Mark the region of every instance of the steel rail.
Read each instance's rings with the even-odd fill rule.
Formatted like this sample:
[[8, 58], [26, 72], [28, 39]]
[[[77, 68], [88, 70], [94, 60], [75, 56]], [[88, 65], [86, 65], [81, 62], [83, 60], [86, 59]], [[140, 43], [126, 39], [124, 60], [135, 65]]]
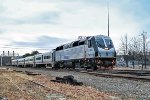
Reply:
[[101, 77], [114, 78], [121, 78], [130, 79], [137, 80], [150, 81], [150, 78], [142, 77], [140, 77], [132, 75], [124, 74], [126, 75], [119, 74], [121, 75], [115, 74], [105, 73], [91, 72], [80, 72], [82, 73], [86, 73], [92, 75]]

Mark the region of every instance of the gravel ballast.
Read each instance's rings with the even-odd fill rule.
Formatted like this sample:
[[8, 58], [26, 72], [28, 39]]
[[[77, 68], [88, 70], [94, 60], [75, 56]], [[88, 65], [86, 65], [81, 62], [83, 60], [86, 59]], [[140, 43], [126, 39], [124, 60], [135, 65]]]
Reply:
[[[21, 68], [11, 67], [12, 69], [19, 70], [23, 70], [30, 71], [42, 74], [49, 75], [47, 76], [62, 77], [68, 75], [73, 75], [76, 80], [83, 82], [84, 85], [91, 86], [97, 89], [102, 92], [106, 93], [111, 94], [116, 97], [117, 95], [118, 99], [125, 100], [150, 100], [150, 82], [143, 81], [131, 80], [119, 78], [110, 78], [98, 77], [91, 75], [85, 74], [87, 73], [83, 73], [72, 71], [54, 71], [47, 69], [28, 68]], [[116, 100], [117, 98], [113, 99]]]

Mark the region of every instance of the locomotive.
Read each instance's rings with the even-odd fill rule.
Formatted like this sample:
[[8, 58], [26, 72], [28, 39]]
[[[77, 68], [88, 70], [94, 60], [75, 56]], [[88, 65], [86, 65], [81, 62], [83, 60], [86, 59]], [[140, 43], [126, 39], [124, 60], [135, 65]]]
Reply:
[[70, 43], [64, 44], [57, 47], [50, 52], [45, 53], [27, 57], [25, 58], [16, 59], [12, 59], [12, 65], [17, 66], [25, 66], [23, 67], [29, 66], [34, 67], [43, 66], [55, 68], [83, 68], [87, 69], [90, 68], [95, 70], [97, 68], [102, 66], [106, 68], [111, 66], [113, 69], [113, 67], [116, 63], [116, 52], [112, 41], [110, 37], [102, 35], [97, 35], [95, 36], [88, 36], [84, 38], [80, 39], [77, 40]]

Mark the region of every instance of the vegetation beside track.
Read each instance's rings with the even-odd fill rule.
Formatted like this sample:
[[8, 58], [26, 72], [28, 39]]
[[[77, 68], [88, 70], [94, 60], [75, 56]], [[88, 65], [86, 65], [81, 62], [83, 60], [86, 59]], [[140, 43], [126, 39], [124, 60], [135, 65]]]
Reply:
[[[0, 69], [0, 89], [0, 98], [4, 99], [13, 100], [21, 100], [19, 99], [28, 100], [40, 100], [51, 99], [49, 98], [56, 100], [59, 98], [63, 98], [63, 100], [85, 100], [110, 100], [114, 98], [108, 94], [102, 93], [91, 87], [81, 86], [74, 86], [67, 84], [56, 83], [49, 81], [55, 78], [54, 77], [50, 77], [43, 75], [26, 75], [25, 72], [16, 72], [12, 70], [7, 70], [3, 69], [3, 70]], [[41, 86], [42, 85], [44, 86]]]

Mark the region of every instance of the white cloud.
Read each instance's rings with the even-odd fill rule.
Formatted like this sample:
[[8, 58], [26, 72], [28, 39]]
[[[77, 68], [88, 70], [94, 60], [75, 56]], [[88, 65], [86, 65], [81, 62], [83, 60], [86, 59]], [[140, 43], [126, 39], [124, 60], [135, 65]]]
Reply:
[[[79, 0], [75, 1], [71, 0], [72, 1], [66, 0], [62, 1], [54, 0], [32, 0], [34, 1], [26, 0], [6, 0], [4, 1], [3, 2], [3, 6], [4, 10], [0, 15], [0, 27], [5, 30], [1, 36], [0, 38], [2, 42], [1, 41], [1, 46], [9, 44], [9, 42], [14, 41], [29, 41], [33, 42], [34, 41], [39, 37], [44, 35], [46, 36], [62, 38], [66, 38], [70, 40], [75, 40], [78, 36], [83, 35], [96, 35], [100, 34], [107, 35], [107, 3], [102, 0], [98, 1], [99, 0], [95, 0], [91, 2], [90, 0]], [[116, 48], [117, 47], [118, 47], [121, 35], [126, 34], [132, 35], [140, 31], [139, 24], [135, 19], [135, 16], [127, 12], [122, 12], [121, 6], [117, 6], [118, 4], [113, 3], [111, 4], [110, 5], [110, 35], [114, 42]], [[51, 12], [56, 12], [59, 14], [56, 18], [55, 16], [51, 17], [45, 17], [44, 13], [49, 14], [47, 13], [51, 14]], [[28, 52], [27, 49], [23, 49], [20, 53], [24, 51], [24, 52]], [[47, 19], [45, 23], [40, 23], [43, 19], [43, 22], [46, 18]], [[129, 3], [130, 0], [128, 0]], [[50, 21], [53, 20], [52, 22]]]
[[44, 3], [40, 2], [41, 3], [37, 2], [28, 2], [25, 0], [12, 0], [14, 1], [10, 0], [5, 0], [5, 2], [3, 2], [3, 7], [4, 5], [5, 10], [4, 14], [8, 16], [6, 17], [17, 18], [28, 17], [38, 13], [40, 13], [44, 11], [47, 12], [45, 11], [57, 10], [57, 7], [55, 10], [54, 4], [43, 2]]

